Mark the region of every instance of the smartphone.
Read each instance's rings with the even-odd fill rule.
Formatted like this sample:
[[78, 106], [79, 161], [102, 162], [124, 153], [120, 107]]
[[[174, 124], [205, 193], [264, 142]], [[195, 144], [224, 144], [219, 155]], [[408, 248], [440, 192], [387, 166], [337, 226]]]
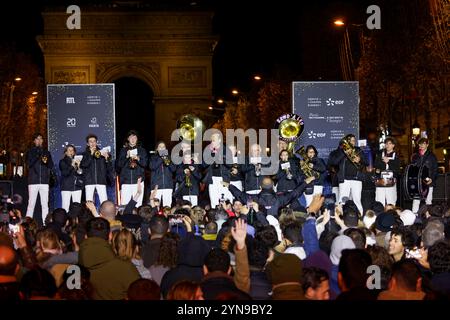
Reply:
[[332, 194], [328, 194], [324, 196], [324, 202], [323, 206], [330, 211], [330, 217], [334, 217], [335, 213], [336, 196], [333, 192]]

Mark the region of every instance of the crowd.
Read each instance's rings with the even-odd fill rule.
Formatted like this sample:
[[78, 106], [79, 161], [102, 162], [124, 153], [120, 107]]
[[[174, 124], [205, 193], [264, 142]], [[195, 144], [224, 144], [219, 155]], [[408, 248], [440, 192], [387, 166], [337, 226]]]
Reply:
[[72, 203], [68, 211], [60, 207], [49, 214], [44, 227], [38, 228], [36, 222], [30, 217], [21, 218], [21, 212], [14, 212], [22, 221], [16, 231], [3, 227], [0, 236], [0, 300], [41, 299], [176, 300], [279, 300], [404, 300], [447, 299], [450, 293], [450, 246], [449, 242], [450, 210], [441, 205], [421, 207], [418, 214], [389, 205], [385, 206], [377, 202], [361, 216], [356, 205], [350, 200], [333, 208], [324, 205], [324, 196], [315, 195], [309, 207], [302, 211], [294, 211], [283, 203], [276, 216], [267, 212], [256, 199], [249, 206], [236, 197], [233, 203], [224, 202], [216, 208], [202, 208], [184, 200], [177, 201], [173, 207], [159, 207], [154, 200], [156, 187], [141, 207], [134, 206], [142, 193], [142, 182], [125, 209], [121, 210], [111, 201], [105, 200], [97, 210], [93, 202]]
[[[307, 146], [303, 160], [299, 163], [285, 151], [281, 151], [279, 170], [275, 177], [262, 174], [261, 148], [257, 145], [251, 145], [251, 156], [244, 165], [233, 161], [207, 165], [194, 161], [188, 145], [183, 152], [183, 163], [176, 166], [171, 161], [164, 143], [159, 143], [156, 152], [147, 159], [147, 152], [137, 144], [137, 132], [129, 131], [127, 144], [120, 152], [115, 169], [121, 182], [121, 207], [107, 199], [106, 185], [113, 167], [108, 154], [99, 149], [96, 136], [90, 134], [86, 139], [87, 147], [81, 159], [77, 159], [75, 147], [68, 145], [59, 164], [62, 176], [61, 189], [64, 206], [47, 213], [48, 206], [43, 207], [44, 224], [37, 223], [35, 209], [37, 194], [47, 194], [53, 162], [49, 153], [42, 146], [42, 135], [36, 135], [35, 146], [28, 155], [30, 200], [25, 215], [7, 201], [2, 201], [0, 225], [0, 300], [64, 299], [69, 300], [270, 300], [422, 300], [447, 299], [450, 295], [450, 209], [443, 204], [430, 205], [431, 197], [416, 212], [390, 204], [395, 202], [388, 191], [368, 208], [362, 208], [360, 201], [362, 157], [355, 146], [354, 135], [331, 155], [339, 194], [332, 202], [324, 194], [323, 180], [326, 167], [313, 146]], [[216, 135], [210, 145], [211, 155], [236, 158], [236, 147], [227, 149]], [[389, 145], [379, 158], [381, 170], [396, 168], [392, 141], [387, 140]], [[144, 196], [145, 172], [148, 163], [152, 173], [149, 197]], [[422, 141], [420, 155], [421, 163], [432, 158], [427, 150], [428, 141]], [[93, 201], [96, 190], [101, 204], [97, 209]], [[428, 183], [431, 187], [436, 177], [431, 173]], [[87, 202], [80, 201], [83, 188]], [[303, 194], [306, 202], [297, 201]], [[210, 199], [206, 205], [200, 198]]]

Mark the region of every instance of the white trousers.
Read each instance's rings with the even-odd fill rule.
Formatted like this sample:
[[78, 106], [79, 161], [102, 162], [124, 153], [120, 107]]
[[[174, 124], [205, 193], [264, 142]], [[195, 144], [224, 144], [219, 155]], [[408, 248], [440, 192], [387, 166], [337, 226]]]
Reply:
[[100, 204], [107, 200], [107, 198], [106, 185], [101, 185], [97, 184], [95, 185], [87, 185], [85, 186], [86, 196], [86, 201], [94, 201], [94, 192], [96, 189], [99, 197]]
[[317, 194], [322, 194], [323, 190], [323, 186], [314, 185], [313, 192], [312, 194], [304, 194], [306, 203], [306, 207], [308, 207], [312, 201], [314, 195]]
[[[230, 200], [232, 202], [234, 198], [228, 188], [227, 188], [222, 185], [223, 179], [224, 178], [220, 177], [213, 176], [212, 179], [213, 183], [208, 185], [209, 196], [210, 200], [211, 208], [216, 208], [219, 204], [219, 202], [223, 193], [225, 201], [226, 200]], [[242, 188], [242, 184], [241, 182], [241, 186]]]
[[158, 189], [155, 197], [159, 199], [160, 203], [162, 198], [162, 202], [163, 206], [170, 206], [171, 208], [172, 200], [172, 196], [173, 190], [171, 189]]
[[48, 204], [49, 196], [49, 185], [47, 184], [31, 184], [28, 186], [29, 198], [26, 216], [31, 217], [33, 217], [33, 215], [37, 198], [38, 192], [40, 196], [40, 197], [42, 212], [42, 218], [45, 219], [45, 218], [48, 214], [49, 210]]
[[187, 201], [191, 202], [192, 207], [197, 206], [198, 202], [198, 197], [195, 195], [185, 195], [184, 197], [183, 195], [183, 200], [187, 200]]
[[62, 203], [62, 208], [66, 210], [67, 213], [69, 210], [71, 198], [73, 203], [74, 202], [81, 203], [82, 191], [83, 190], [80, 190], [76, 191], [61, 191]]
[[397, 186], [395, 185], [391, 187], [377, 187], [376, 190], [376, 201], [381, 202], [384, 206], [388, 204], [391, 204], [395, 206], [397, 199]]
[[344, 182], [339, 184], [339, 202], [342, 202], [343, 197], [348, 197], [349, 199], [351, 194], [351, 199], [353, 200], [361, 214], [363, 214], [363, 209], [361, 201], [362, 183], [361, 181], [355, 180], [344, 180]]
[[[425, 200], [425, 202], [427, 205], [431, 205], [432, 204], [433, 196], [433, 187], [429, 187], [429, 191]], [[413, 199], [412, 207], [412, 211], [413, 213], [417, 213], [419, 209], [421, 200], [419, 199]]]
[[[121, 204], [124, 205], [128, 204], [129, 202], [134, 196], [137, 192], [138, 186], [137, 184], [122, 184], [121, 189]], [[142, 205], [143, 197], [143, 192], [142, 192], [136, 203], [135, 207], [138, 207]]]

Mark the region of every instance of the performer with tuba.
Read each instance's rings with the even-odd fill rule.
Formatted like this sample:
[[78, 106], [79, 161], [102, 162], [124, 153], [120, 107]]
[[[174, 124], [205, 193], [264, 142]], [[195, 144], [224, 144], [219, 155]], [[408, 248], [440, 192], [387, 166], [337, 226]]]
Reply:
[[83, 171], [85, 179], [85, 183], [86, 201], [94, 201], [94, 192], [97, 191], [100, 203], [101, 203], [107, 200], [107, 194], [106, 187], [109, 174], [113, 171], [109, 153], [106, 152], [102, 153], [98, 147], [97, 143], [98, 139], [96, 135], [91, 134], [86, 137], [87, 146], [80, 164], [80, 167]]
[[81, 203], [82, 190], [84, 186], [84, 183], [82, 174], [82, 170], [79, 166], [80, 162], [74, 158], [76, 154], [76, 150], [74, 146], [70, 144], [65, 147], [64, 152], [64, 157], [59, 161], [59, 166], [61, 173], [61, 186], [62, 208], [68, 212], [69, 210], [71, 199], [73, 203], [74, 202]]
[[[137, 192], [138, 188], [138, 179], [145, 180], [145, 169], [147, 166], [147, 151], [140, 145], [138, 133], [134, 130], [130, 130], [127, 135], [127, 139], [124, 146], [120, 151], [118, 160], [116, 162], [116, 172], [120, 175], [121, 193], [121, 204], [127, 204]], [[136, 207], [142, 206], [143, 191], [137, 200]]]
[[183, 155], [183, 162], [177, 166], [176, 173], [176, 179], [178, 183], [178, 186], [175, 192], [175, 198], [190, 201], [192, 206], [196, 206], [198, 203], [198, 198], [199, 194], [200, 186], [199, 186], [201, 178], [200, 165], [195, 163], [191, 155], [191, 151], [186, 151]]
[[29, 198], [26, 216], [33, 217], [36, 202], [38, 193], [39, 193], [40, 197], [42, 212], [42, 217], [47, 217], [49, 209], [48, 205], [50, 176], [54, 165], [50, 152], [43, 147], [43, 135], [37, 132], [34, 136], [34, 147], [30, 149], [27, 155], [28, 169], [28, 184]]
[[297, 163], [294, 158], [290, 157], [288, 150], [282, 150], [280, 153], [280, 159], [279, 168], [275, 178], [277, 182], [276, 187], [277, 194], [281, 195], [292, 191], [300, 182], [300, 174], [299, 169]]
[[[418, 147], [418, 152], [412, 155], [412, 164], [419, 167], [424, 166], [428, 168], [428, 177], [425, 177], [424, 182], [428, 187], [428, 192], [425, 201], [426, 205], [431, 205], [433, 198], [433, 190], [436, 183], [438, 172], [438, 168], [437, 159], [433, 152], [428, 149], [429, 145], [429, 139], [422, 137], [417, 141]], [[420, 205], [421, 199], [413, 199], [412, 210], [415, 214], [418, 212]]]
[[157, 185], [158, 187], [155, 197], [159, 199], [165, 206], [171, 206], [172, 202], [172, 196], [174, 184], [173, 180], [173, 176], [176, 171], [176, 166], [171, 160], [165, 142], [161, 141], [157, 143], [157, 148], [155, 153], [151, 155], [149, 165], [151, 172], [151, 187], [152, 191]]
[[397, 201], [397, 186], [396, 182], [400, 173], [400, 160], [398, 155], [395, 151], [395, 140], [391, 137], [387, 137], [384, 142], [385, 144], [385, 148], [376, 154], [374, 165], [376, 177], [376, 200], [384, 205], [390, 204], [395, 206]]
[[318, 153], [316, 148], [312, 145], [308, 145], [303, 153], [302, 148], [299, 150], [304, 160], [300, 160], [300, 169], [303, 180], [311, 176], [316, 177], [312, 184], [312, 188], [308, 187], [305, 190], [304, 194], [306, 203], [306, 207], [308, 207], [312, 201], [314, 194], [323, 194], [323, 189], [324, 181], [326, 170], [326, 166], [324, 160], [318, 157]]
[[364, 172], [367, 161], [361, 149], [356, 146], [356, 137], [352, 134], [347, 134], [342, 140], [340, 144], [340, 151], [336, 156], [334, 160], [338, 163], [339, 169], [337, 174], [339, 182], [339, 202], [342, 202], [342, 199], [351, 197], [361, 214], [363, 213], [363, 209], [361, 200], [362, 186], [362, 181], [364, 178]]

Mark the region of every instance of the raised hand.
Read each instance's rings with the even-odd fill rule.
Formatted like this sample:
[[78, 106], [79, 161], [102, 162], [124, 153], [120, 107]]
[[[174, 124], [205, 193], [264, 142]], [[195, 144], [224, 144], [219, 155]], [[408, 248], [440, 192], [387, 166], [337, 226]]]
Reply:
[[247, 225], [243, 219], [238, 219], [235, 221], [235, 225], [231, 230], [231, 232], [232, 236], [236, 242], [236, 245], [238, 250], [242, 250], [245, 246], [245, 241], [247, 233]]

